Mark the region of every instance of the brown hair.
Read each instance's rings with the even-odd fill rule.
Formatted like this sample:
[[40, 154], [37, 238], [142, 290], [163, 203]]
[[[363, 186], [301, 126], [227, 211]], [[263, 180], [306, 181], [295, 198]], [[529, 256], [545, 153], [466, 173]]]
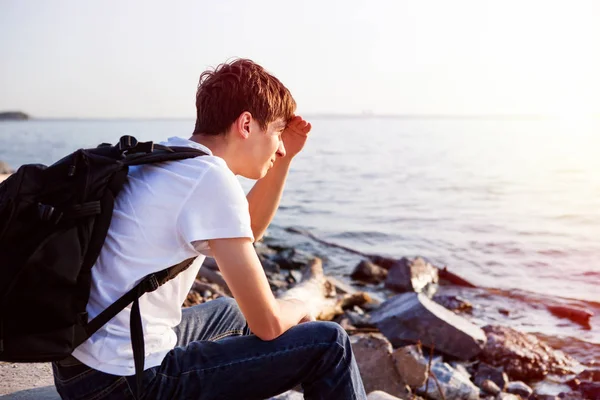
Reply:
[[226, 132], [234, 121], [245, 111], [249, 111], [263, 129], [266, 129], [267, 125], [279, 118], [289, 121], [293, 117], [296, 107], [296, 103], [288, 89], [276, 78], [270, 74], [261, 66], [248, 59], [236, 59], [231, 62], [221, 64], [214, 69], [203, 72], [200, 77], [196, 98], [197, 119], [195, 125], [194, 134], [216, 135]]

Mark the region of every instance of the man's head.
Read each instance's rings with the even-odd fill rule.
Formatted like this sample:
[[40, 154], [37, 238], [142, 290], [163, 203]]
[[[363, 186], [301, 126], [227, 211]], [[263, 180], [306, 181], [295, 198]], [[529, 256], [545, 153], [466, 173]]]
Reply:
[[296, 104], [288, 89], [276, 78], [267, 72], [259, 65], [247, 59], [238, 59], [232, 62], [219, 65], [214, 71], [206, 71], [201, 74], [196, 97], [197, 117], [194, 134], [205, 138], [227, 136], [228, 147], [236, 151], [235, 156], [226, 161], [234, 173], [253, 179], [258, 179], [264, 176], [273, 164], [277, 156], [283, 157], [286, 153], [280, 136], [287, 123], [294, 115]]
[[296, 104], [288, 89], [276, 78], [267, 72], [259, 65], [248, 59], [237, 59], [231, 62], [219, 65], [215, 70], [206, 71], [201, 74], [196, 96], [197, 117], [194, 134], [215, 135], [226, 133], [239, 116], [244, 112], [249, 112], [262, 129], [266, 129], [268, 124], [278, 119], [289, 121], [293, 116], [296, 108]]

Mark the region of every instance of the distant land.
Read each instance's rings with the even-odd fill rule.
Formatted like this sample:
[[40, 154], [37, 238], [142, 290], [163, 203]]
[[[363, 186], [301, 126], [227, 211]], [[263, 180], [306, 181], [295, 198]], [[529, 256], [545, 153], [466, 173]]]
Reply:
[[26, 120], [30, 119], [30, 116], [25, 113], [18, 111], [9, 111], [7, 112], [0, 112], [0, 121], [3, 120]]

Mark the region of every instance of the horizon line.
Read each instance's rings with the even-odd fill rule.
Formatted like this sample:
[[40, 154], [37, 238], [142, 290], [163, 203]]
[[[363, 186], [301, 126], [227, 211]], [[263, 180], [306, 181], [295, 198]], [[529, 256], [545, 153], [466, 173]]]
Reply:
[[[560, 119], [571, 116], [551, 114], [496, 114], [492, 113], [486, 114], [444, 114], [440, 113], [424, 114], [388, 114], [364, 113], [307, 113], [303, 115], [307, 118], [334, 119], [339, 118], [368, 119], [468, 119]], [[30, 116], [26, 121], [122, 121], [145, 120], [194, 120], [195, 117], [105, 117], [38, 117]], [[600, 118], [600, 113], [598, 114], [589, 114], [573, 115], [574, 118], [582, 117], [589, 118]]]

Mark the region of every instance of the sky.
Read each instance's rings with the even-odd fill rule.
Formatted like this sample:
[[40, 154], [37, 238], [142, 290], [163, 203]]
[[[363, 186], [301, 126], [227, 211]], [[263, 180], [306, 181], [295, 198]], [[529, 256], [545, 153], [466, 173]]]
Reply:
[[0, 0], [0, 110], [21, 110], [35, 117], [52, 118], [193, 118], [196, 87], [201, 71], [236, 57], [250, 58], [264, 66], [289, 88], [297, 101], [299, 113], [310, 114], [478, 115], [533, 114], [571, 116], [600, 114], [600, 2], [571, 0], [433, 1], [326, 0], [293, 2], [281, 0], [160, 1], [146, 0]]

